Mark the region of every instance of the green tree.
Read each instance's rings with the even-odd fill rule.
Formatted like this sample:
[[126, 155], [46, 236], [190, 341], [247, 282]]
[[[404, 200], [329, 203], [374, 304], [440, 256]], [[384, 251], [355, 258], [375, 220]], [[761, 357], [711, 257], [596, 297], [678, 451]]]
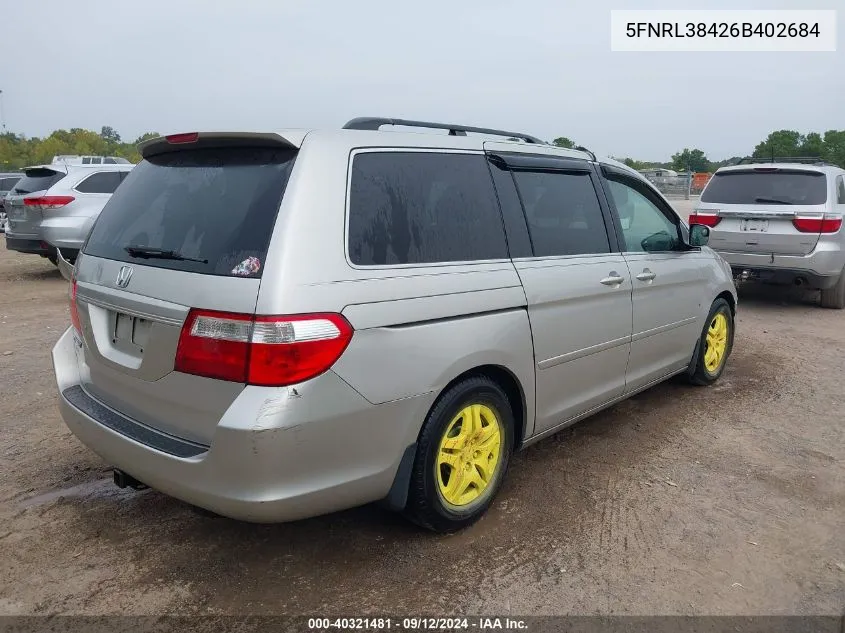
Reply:
[[672, 155], [671, 168], [677, 171], [685, 171], [688, 169], [694, 172], [703, 172], [709, 169], [710, 163], [703, 151], [699, 149], [693, 149], [685, 148], [681, 151]]
[[814, 157], [823, 157], [824, 153], [824, 142], [822, 137], [819, 133], [811, 132], [802, 137], [800, 146], [799, 147], [799, 156]]
[[802, 136], [798, 131], [790, 130], [779, 130], [769, 134], [767, 138], [756, 146], [752, 155], [755, 158], [783, 157], [787, 156], [794, 157], [800, 154], [799, 149], [802, 143]]
[[116, 145], [121, 143], [121, 137], [112, 127], [108, 126], [103, 126], [101, 129], [100, 136], [108, 142]]
[[575, 145], [573, 141], [566, 137], [558, 137], [553, 140], [552, 144], [558, 147], [567, 148], [571, 149], [575, 147]]
[[826, 161], [837, 165], [845, 169], [845, 130], [829, 130], [824, 133], [823, 140], [823, 151], [822, 156]]

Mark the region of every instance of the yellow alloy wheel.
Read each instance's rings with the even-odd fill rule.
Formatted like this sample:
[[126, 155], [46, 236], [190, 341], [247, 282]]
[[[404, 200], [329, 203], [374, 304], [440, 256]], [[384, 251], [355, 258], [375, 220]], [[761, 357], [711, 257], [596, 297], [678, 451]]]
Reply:
[[725, 315], [720, 312], [714, 316], [709, 326], [706, 337], [706, 342], [704, 358], [704, 365], [706, 370], [712, 374], [718, 371], [725, 357], [728, 343], [728, 321]]
[[456, 506], [466, 506], [481, 496], [494, 479], [499, 464], [503, 433], [503, 426], [497, 415], [490, 407], [480, 404], [473, 404], [465, 407], [453, 418], [446, 428], [439, 445], [435, 467], [438, 486], [442, 498], [449, 504]]

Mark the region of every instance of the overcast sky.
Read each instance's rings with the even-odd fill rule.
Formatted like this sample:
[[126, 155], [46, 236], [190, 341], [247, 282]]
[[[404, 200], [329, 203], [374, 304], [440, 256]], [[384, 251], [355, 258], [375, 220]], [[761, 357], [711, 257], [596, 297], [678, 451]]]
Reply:
[[[563, 135], [601, 154], [663, 160], [682, 147], [699, 147], [713, 160], [747, 153], [772, 130], [786, 128], [812, 132], [845, 127], [845, 7], [840, 0], [788, 1], [650, 1], [563, 0], [287, 1], [144, 0], [139, 2], [38, 0], [6, 3], [0, 40], [0, 85], [7, 129], [37, 137], [58, 128], [112, 126], [128, 141], [147, 131], [278, 129], [284, 127], [338, 127], [354, 116], [371, 115], [437, 120], [522, 131], [548, 139]], [[610, 51], [610, 8], [686, 8], [839, 9], [837, 53], [616, 53]]]

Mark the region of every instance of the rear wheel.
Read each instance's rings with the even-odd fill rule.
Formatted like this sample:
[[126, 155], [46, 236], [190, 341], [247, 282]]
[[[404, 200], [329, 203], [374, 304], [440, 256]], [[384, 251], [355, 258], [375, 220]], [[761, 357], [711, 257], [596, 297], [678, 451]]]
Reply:
[[55, 266], [59, 265], [58, 264], [58, 262], [57, 255], [53, 254], [50, 254], [45, 257]]
[[691, 383], [699, 385], [709, 385], [713, 383], [721, 376], [732, 347], [734, 331], [734, 320], [730, 306], [724, 299], [718, 298], [712, 305], [700, 339], [699, 350], [694, 366], [689, 376]]
[[478, 376], [462, 381], [445, 392], [428, 415], [419, 438], [405, 514], [409, 519], [426, 528], [440, 532], [451, 532], [472, 524], [488, 509], [504, 478], [513, 448], [514, 418], [506, 395], [496, 383], [488, 378]]
[[845, 270], [842, 271], [836, 284], [831, 288], [821, 290], [820, 306], [824, 308], [837, 309], [841, 309], [845, 308]]

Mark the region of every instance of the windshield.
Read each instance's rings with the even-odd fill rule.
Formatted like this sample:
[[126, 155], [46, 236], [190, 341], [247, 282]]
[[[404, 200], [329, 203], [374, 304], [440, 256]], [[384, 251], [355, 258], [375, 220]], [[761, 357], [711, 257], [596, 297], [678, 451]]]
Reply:
[[218, 148], [186, 150], [159, 155], [143, 161], [130, 172], [105, 207], [95, 224], [84, 250], [86, 254], [121, 261], [142, 262], [146, 265], [209, 274], [260, 277], [279, 206], [296, 153], [292, 150], [257, 148]]
[[787, 170], [774, 168], [765, 170], [753, 169], [721, 172], [714, 175], [701, 195], [701, 201], [725, 204], [749, 204], [816, 205], [825, 204], [827, 197], [827, 185], [825, 173], [801, 170]]

